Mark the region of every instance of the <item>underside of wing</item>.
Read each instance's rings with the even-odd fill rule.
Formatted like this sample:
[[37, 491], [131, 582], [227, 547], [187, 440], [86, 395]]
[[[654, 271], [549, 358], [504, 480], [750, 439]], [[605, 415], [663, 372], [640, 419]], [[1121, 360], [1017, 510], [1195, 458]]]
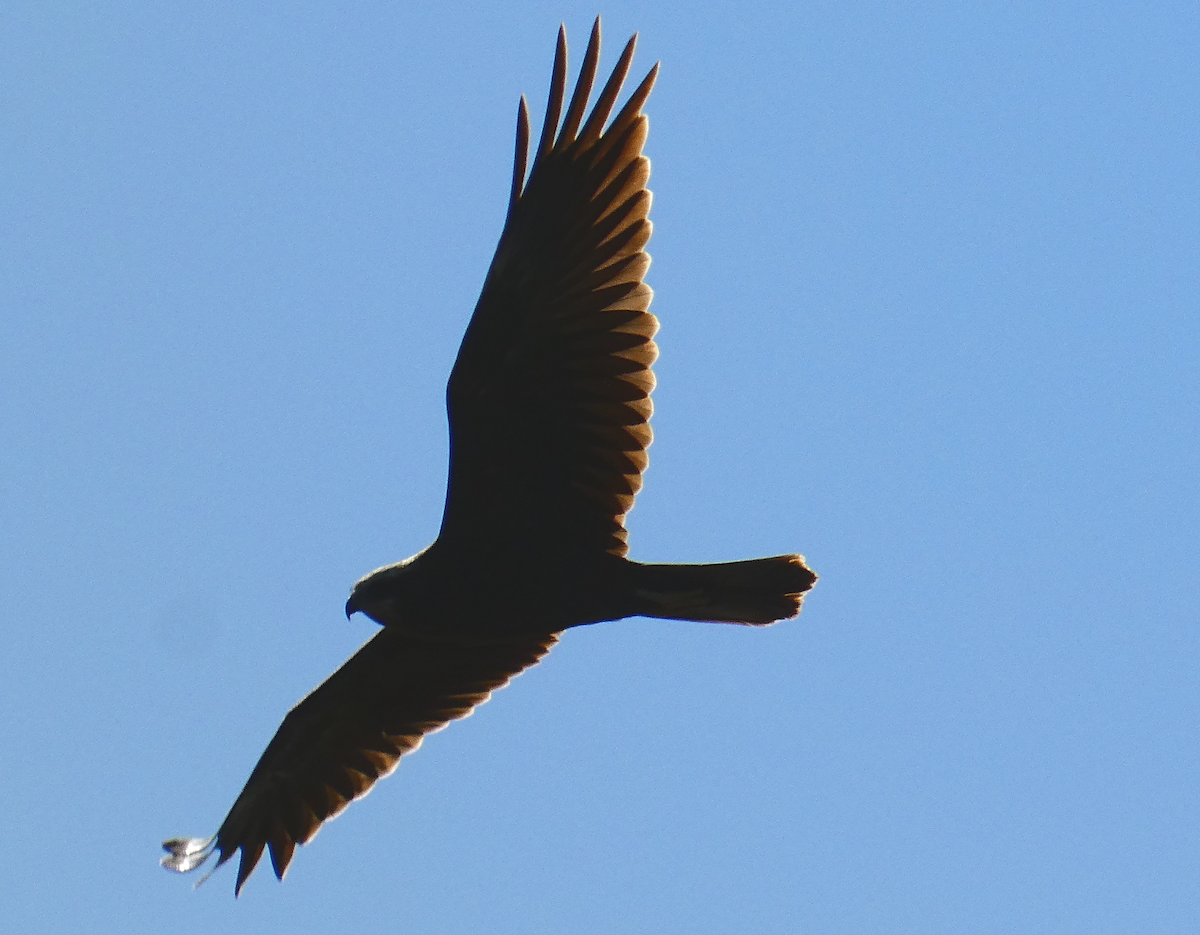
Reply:
[[652, 293], [642, 280], [650, 262], [644, 248], [650, 236], [649, 162], [642, 154], [648, 119], [640, 112], [656, 77], [656, 65], [609, 122], [633, 56], [634, 40], [630, 40], [589, 115], [584, 119], [599, 59], [599, 23], [597, 19], [574, 92], [559, 125], [566, 94], [566, 40], [560, 34], [544, 128], [526, 181], [529, 122], [523, 98], [520, 106], [516, 160], [508, 220], [446, 390], [451, 434], [450, 478], [440, 543], [453, 549], [504, 554], [626, 554], [625, 514], [631, 508], [647, 463], [657, 320], [648, 312]]
[[297, 844], [307, 843], [324, 823], [371, 789], [375, 782], [395, 769], [401, 756], [418, 748], [424, 736], [469, 713], [515, 675], [540, 660], [558, 640], [556, 634], [482, 646], [420, 642], [386, 627], [289, 713], [268, 746], [213, 840], [176, 838], [165, 843], [164, 866], [183, 871], [195, 868], [215, 849], [220, 867], [240, 848], [241, 857], [235, 891], [239, 891], [267, 848], [276, 876], [282, 880]]

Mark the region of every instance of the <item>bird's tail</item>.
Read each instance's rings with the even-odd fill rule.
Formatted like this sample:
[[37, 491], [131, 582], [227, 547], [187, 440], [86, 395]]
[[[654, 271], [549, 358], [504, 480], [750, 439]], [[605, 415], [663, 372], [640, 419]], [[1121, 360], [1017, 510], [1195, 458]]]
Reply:
[[640, 564], [635, 586], [639, 615], [684, 620], [764, 625], [799, 614], [804, 595], [818, 579], [799, 555], [783, 555], [768, 558], [713, 564]]

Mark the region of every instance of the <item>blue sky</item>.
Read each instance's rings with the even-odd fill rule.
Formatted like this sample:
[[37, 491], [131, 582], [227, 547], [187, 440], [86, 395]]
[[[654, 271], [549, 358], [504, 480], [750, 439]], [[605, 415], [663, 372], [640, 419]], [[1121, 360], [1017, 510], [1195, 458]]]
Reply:
[[[1200, 412], [1197, 9], [1193, 4], [1073, 3], [485, 4], [47, 3], [10, 5], [0, 37], [0, 337], [0, 567], [0, 790], [8, 804], [0, 888], [13, 932], [333, 931], [649, 933], [1188, 932], [1200, 924], [1197, 416]], [[559, 20], [567, 22], [576, 64], [594, 13], [605, 15], [605, 67], [631, 31], [642, 32], [635, 72], [664, 63], [650, 103], [655, 311], [662, 321], [651, 470], [630, 522], [634, 558], [704, 562], [800, 550], [823, 577], [800, 618], [766, 630], [635, 620], [571, 631], [550, 656], [465, 721], [450, 726], [299, 852], [282, 887], [261, 867], [235, 903], [231, 868], [197, 890], [156, 866], [162, 837], [214, 831], [286, 710], [374, 632], [340, 610], [356, 577], [424, 547], [437, 532], [445, 481], [444, 383], [504, 218], [517, 95], [542, 108]]]

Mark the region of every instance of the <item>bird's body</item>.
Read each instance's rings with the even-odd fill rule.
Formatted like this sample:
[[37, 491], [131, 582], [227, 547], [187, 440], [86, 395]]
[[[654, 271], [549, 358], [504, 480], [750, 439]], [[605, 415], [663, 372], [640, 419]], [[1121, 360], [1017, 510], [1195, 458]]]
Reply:
[[403, 631], [414, 638], [474, 643], [494, 642], [524, 636], [557, 632], [572, 626], [622, 618], [633, 614], [629, 569], [634, 564], [603, 552], [586, 560], [550, 561], [543, 557], [504, 553], [460, 555], [438, 548], [437, 543], [411, 559], [379, 569], [357, 582], [347, 603], [347, 614], [360, 610], [380, 624]]
[[545, 124], [526, 180], [529, 125], [523, 98], [519, 112], [517, 154], [508, 219], [446, 389], [452, 447], [447, 498], [440, 536], [416, 557], [374, 571], [354, 585], [345, 613], [364, 612], [383, 629], [287, 715], [214, 838], [169, 839], [163, 865], [178, 871], [192, 870], [218, 851], [218, 867], [240, 849], [239, 890], [267, 848], [281, 880], [296, 847], [388, 772], [429, 733], [466, 714], [523, 669], [539, 661], [569, 627], [635, 616], [762, 625], [793, 616], [816, 578], [797, 554], [708, 565], [643, 564], [628, 559], [625, 523], [647, 463], [657, 320], [648, 311], [652, 293], [642, 280], [649, 265], [649, 162], [641, 153], [648, 125], [641, 111], [657, 72], [656, 65], [609, 122], [634, 52], [631, 39], [585, 122], [599, 51], [597, 20], [573, 96], [560, 126], [566, 87], [566, 36], [561, 30]]

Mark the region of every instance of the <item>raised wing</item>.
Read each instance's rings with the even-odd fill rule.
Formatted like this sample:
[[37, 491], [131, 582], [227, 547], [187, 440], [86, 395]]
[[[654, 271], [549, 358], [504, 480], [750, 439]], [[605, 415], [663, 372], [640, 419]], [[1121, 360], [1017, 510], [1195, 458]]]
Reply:
[[527, 184], [524, 180], [530, 129], [525, 101], [521, 100], [512, 193], [506, 225], [446, 390], [451, 446], [448, 493], [439, 545], [467, 553], [527, 557], [627, 552], [623, 520], [640, 488], [651, 436], [649, 425], [657, 320], [648, 311], [652, 292], [642, 281], [650, 261], [643, 249], [650, 236], [649, 161], [641, 154], [649, 123], [640, 111], [658, 74], [656, 65], [605, 129], [631, 62], [636, 36], [630, 40], [586, 121], [582, 121], [596, 73], [601, 33], [597, 19], [565, 120], [558, 126], [566, 89], [566, 37], [560, 30], [546, 119]]
[[235, 892], [239, 891], [268, 847], [275, 875], [282, 880], [297, 844], [309, 842], [323, 823], [369, 791], [376, 781], [394, 770], [401, 756], [418, 748], [425, 736], [468, 714], [515, 675], [539, 661], [557, 641], [556, 635], [488, 645], [435, 644], [417, 641], [386, 627], [287, 714], [214, 838], [173, 839], [164, 843], [163, 866], [184, 872], [196, 868], [216, 850], [219, 867], [242, 849]]

